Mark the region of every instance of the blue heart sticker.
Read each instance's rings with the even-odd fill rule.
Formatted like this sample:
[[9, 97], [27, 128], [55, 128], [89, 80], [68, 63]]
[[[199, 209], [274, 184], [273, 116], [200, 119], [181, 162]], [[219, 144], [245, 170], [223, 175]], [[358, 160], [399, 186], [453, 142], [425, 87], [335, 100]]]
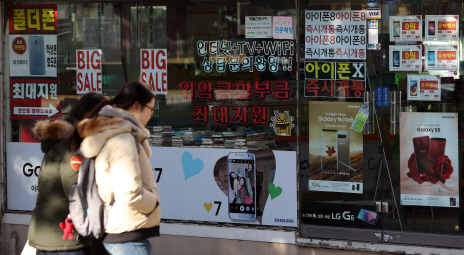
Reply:
[[191, 177], [201, 172], [204, 166], [204, 164], [202, 160], [198, 158], [197, 157], [194, 161], [192, 154], [189, 152], [184, 152], [182, 155], [182, 163], [185, 179], [186, 180]]

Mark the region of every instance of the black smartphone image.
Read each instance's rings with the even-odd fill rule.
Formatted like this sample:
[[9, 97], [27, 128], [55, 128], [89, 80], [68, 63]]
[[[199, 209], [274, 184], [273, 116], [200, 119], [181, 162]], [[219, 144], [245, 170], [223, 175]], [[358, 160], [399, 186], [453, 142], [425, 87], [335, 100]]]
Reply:
[[337, 161], [338, 145], [337, 130], [327, 129], [322, 129], [321, 132], [321, 169], [326, 170], [337, 170], [338, 165]]
[[435, 21], [429, 21], [428, 24], [428, 35], [435, 35]]
[[367, 210], [363, 209], [362, 208], [358, 214], [357, 218], [371, 225], [376, 225], [377, 217], [377, 213]]
[[396, 37], [400, 37], [400, 22], [398, 21], [393, 21], [393, 36]]
[[30, 36], [28, 39], [28, 45], [27, 47], [29, 51], [29, 60], [30, 74], [33, 75], [44, 75], [45, 73], [45, 59], [44, 44], [44, 40], [42, 36]]
[[[441, 160], [441, 164], [437, 166], [435, 165], [435, 161], [440, 159], [439, 158], [443, 158], [444, 156], [446, 144], [446, 139], [444, 138], [431, 138], [429, 143], [428, 162], [427, 175], [432, 176], [436, 178], [441, 178], [442, 176], [443, 168], [443, 164], [444, 160]], [[436, 167], [438, 171], [434, 171], [435, 169]]]
[[428, 51], [427, 56], [427, 65], [430, 66], [435, 66], [435, 52], [433, 51]]
[[393, 66], [396, 67], [400, 67], [400, 52], [398, 51], [393, 51]]
[[410, 96], [411, 97], [417, 97], [418, 95], [418, 82], [416, 80], [412, 80], [411, 79], [409, 88]]
[[337, 167], [339, 171], [349, 171], [350, 169], [350, 131], [348, 130], [338, 130], [337, 133], [337, 145], [338, 149], [337, 156], [338, 161], [337, 162], [338, 166]]
[[420, 173], [425, 173], [427, 172], [428, 164], [429, 144], [429, 136], [423, 136], [419, 137], [414, 137], [413, 140], [413, 144], [416, 161], [417, 169]]

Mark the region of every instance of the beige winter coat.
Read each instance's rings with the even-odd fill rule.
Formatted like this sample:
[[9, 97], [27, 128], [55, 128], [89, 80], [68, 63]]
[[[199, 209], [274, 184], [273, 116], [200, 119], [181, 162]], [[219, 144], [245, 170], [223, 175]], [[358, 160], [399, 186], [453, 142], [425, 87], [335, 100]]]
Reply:
[[[110, 204], [114, 197], [114, 203], [105, 227], [106, 233], [114, 234], [132, 231], [143, 228], [151, 228], [159, 225], [161, 214], [158, 191], [149, 159], [152, 153], [146, 139], [149, 133], [146, 129], [130, 121], [117, 117], [111, 118], [99, 116], [93, 119], [87, 119], [78, 124], [79, 133], [83, 139], [80, 149], [85, 157], [96, 157], [96, 181], [100, 197], [106, 203]], [[139, 144], [139, 152], [136, 146], [134, 136]]]

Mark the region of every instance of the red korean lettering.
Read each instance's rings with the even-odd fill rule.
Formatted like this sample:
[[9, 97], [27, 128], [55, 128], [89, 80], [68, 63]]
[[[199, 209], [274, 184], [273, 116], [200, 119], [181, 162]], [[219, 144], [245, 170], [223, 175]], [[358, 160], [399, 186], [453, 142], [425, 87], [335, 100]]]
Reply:
[[214, 89], [213, 84], [212, 82], [208, 82], [202, 81], [198, 83], [198, 98], [205, 99], [206, 99], [209, 101], [213, 101], [214, 97], [213, 93]]
[[292, 89], [291, 90], [290, 84], [288, 80], [276, 80], [278, 81], [274, 81], [274, 86], [273, 91], [275, 100], [280, 101], [289, 101], [291, 97], [291, 93]]
[[256, 80], [254, 83], [254, 95], [257, 96], [259, 101], [261, 101], [265, 100], [266, 96], [268, 96], [272, 95], [271, 84], [269, 80], [264, 81], [260, 81]]
[[251, 93], [252, 89], [252, 86], [250, 81], [245, 81], [241, 80], [243, 81], [236, 81], [234, 85], [235, 93], [237, 101], [251, 101], [252, 99]]
[[267, 106], [265, 105], [259, 105], [257, 106], [251, 106], [251, 114], [252, 124], [255, 126], [268, 126], [267, 110]]
[[232, 98], [233, 93], [232, 88], [232, 83], [229, 81], [219, 81], [215, 84], [217, 84], [216, 95], [216, 99], [219, 101], [230, 101]]
[[209, 113], [208, 106], [206, 105], [194, 105], [193, 108], [192, 121], [195, 123], [201, 123], [205, 125], [209, 123]]
[[212, 107], [212, 111], [213, 121], [215, 124], [226, 125], [230, 124], [229, 123], [229, 111], [228, 106], [222, 105], [220, 106], [216, 106]]
[[243, 125], [248, 125], [249, 122], [248, 117], [248, 107], [246, 106], [231, 106], [232, 111], [236, 113], [235, 114], [231, 121], [231, 123], [237, 122], [238, 121]]
[[178, 90], [178, 94], [182, 96], [182, 99], [186, 99], [184, 100], [191, 99], [191, 100], [195, 99], [194, 81], [185, 81], [185, 80], [179, 82]]

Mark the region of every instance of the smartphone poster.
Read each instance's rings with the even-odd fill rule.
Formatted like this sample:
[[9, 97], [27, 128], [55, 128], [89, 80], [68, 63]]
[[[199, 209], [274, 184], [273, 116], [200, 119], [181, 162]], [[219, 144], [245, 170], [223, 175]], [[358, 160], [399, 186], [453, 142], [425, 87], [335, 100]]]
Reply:
[[439, 45], [425, 45], [424, 48], [425, 59], [424, 68], [426, 70], [433, 70], [454, 71], [458, 71], [459, 60], [458, 59], [458, 46]]
[[10, 69], [10, 76], [19, 77], [57, 78], [57, 5], [50, 4], [44, 5], [15, 5], [9, 6], [9, 49], [10, 57], [9, 61]]
[[422, 20], [421, 16], [389, 16], [390, 37], [390, 41], [395, 42], [418, 41], [422, 41]]
[[425, 40], [429, 41], [458, 41], [459, 37], [459, 15], [425, 15], [425, 27], [426, 25], [425, 34]]
[[405, 46], [393, 45], [389, 45], [389, 71], [422, 71], [422, 45], [409, 45]]
[[408, 112], [400, 112], [400, 173], [401, 205], [407, 205], [428, 206], [451, 207], [459, 207], [459, 168], [458, 145], [458, 113]]
[[288, 151], [228, 149], [157, 147], [151, 147], [154, 156], [150, 158], [163, 206], [162, 219], [169, 219], [261, 225], [297, 227], [297, 192], [296, 151]]
[[428, 101], [441, 101], [441, 81], [439, 76], [431, 75], [407, 75], [407, 100]]
[[312, 101], [309, 104], [309, 121], [310, 125], [309, 132], [309, 162], [308, 189], [314, 191], [353, 193], [363, 194], [363, 134], [355, 131], [351, 127], [356, 118], [357, 114], [363, 103], [349, 102], [334, 102]]

